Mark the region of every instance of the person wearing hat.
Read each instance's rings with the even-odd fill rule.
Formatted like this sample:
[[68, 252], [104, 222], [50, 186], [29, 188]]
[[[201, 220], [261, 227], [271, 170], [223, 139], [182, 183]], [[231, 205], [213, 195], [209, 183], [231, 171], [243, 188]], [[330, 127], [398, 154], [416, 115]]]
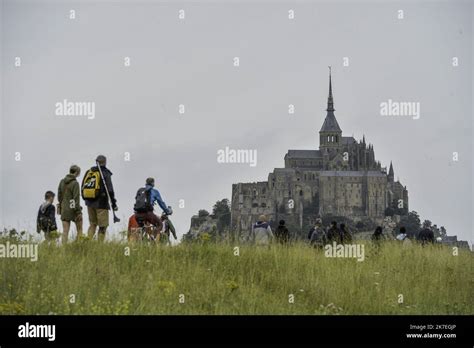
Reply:
[[311, 245], [318, 248], [322, 248], [327, 242], [327, 238], [326, 233], [322, 227], [322, 220], [319, 218], [317, 218], [314, 225], [309, 232], [308, 237], [309, 241]]
[[82, 236], [83, 217], [82, 214], [82, 208], [80, 204], [80, 190], [77, 178], [80, 174], [81, 170], [77, 165], [72, 165], [70, 168], [69, 173], [60, 181], [58, 189], [58, 214], [60, 214], [63, 228], [62, 239], [62, 244], [67, 244], [71, 222], [75, 223], [77, 231], [77, 240]]
[[272, 230], [270, 226], [267, 221], [266, 215], [260, 215], [257, 221], [253, 226], [250, 236], [250, 240], [253, 244], [261, 246], [268, 246], [272, 241], [274, 237]]
[[[100, 182], [99, 189], [96, 197], [92, 198], [84, 198], [88, 211], [90, 226], [88, 230], [88, 237], [92, 239], [96, 232], [98, 226], [98, 240], [102, 242], [105, 238], [106, 231], [109, 224], [109, 211], [111, 207], [114, 211], [118, 210], [111, 178], [112, 172], [106, 167], [107, 161], [106, 157], [100, 154], [96, 159], [96, 166], [91, 167], [84, 177], [82, 185], [84, 194], [85, 181], [89, 176], [89, 171], [96, 174], [100, 174], [99, 178]], [[111, 206], [110, 207], [109, 198], [110, 197]]]

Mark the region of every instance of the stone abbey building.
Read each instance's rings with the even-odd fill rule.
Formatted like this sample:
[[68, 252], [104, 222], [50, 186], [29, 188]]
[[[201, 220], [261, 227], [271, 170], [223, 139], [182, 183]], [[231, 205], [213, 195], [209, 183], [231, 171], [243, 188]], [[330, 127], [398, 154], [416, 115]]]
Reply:
[[302, 231], [314, 223], [316, 218], [325, 216], [346, 217], [355, 222], [369, 219], [375, 223], [380, 223], [384, 219], [387, 208], [398, 209], [402, 214], [408, 212], [408, 191], [399, 181], [394, 181], [394, 170], [391, 162], [388, 173], [375, 158], [374, 146], [366, 144], [365, 137], [358, 142], [352, 137], [344, 136], [334, 114], [331, 74], [329, 74], [329, 92], [326, 117], [319, 133], [319, 149], [301, 150], [289, 150], [284, 157], [284, 168], [276, 168], [268, 175], [268, 181], [261, 182], [233, 184], [231, 204], [231, 230], [237, 233], [247, 233], [260, 214], [264, 214], [276, 225], [280, 219], [284, 219], [289, 227]]

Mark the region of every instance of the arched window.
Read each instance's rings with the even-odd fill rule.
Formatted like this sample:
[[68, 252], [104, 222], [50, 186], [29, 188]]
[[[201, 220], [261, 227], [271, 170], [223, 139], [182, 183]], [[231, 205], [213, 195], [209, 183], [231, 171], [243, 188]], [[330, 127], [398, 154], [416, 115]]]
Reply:
[[327, 136], [327, 141], [329, 144], [330, 140], [330, 136]]

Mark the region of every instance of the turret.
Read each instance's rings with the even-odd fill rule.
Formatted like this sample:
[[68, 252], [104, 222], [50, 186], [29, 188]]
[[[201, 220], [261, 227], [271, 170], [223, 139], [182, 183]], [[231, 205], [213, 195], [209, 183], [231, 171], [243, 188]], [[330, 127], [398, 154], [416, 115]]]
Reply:
[[388, 181], [390, 182], [394, 182], [394, 172], [392, 162], [391, 160], [388, 176]]

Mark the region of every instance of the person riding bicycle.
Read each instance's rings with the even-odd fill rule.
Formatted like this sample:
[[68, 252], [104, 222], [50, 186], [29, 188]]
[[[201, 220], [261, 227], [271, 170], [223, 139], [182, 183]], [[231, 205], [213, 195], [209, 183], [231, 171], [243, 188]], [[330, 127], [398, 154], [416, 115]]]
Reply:
[[136, 221], [140, 227], [144, 227], [147, 222], [155, 227], [153, 234], [155, 238], [162, 228], [162, 221], [154, 212], [154, 204], [157, 203], [166, 215], [171, 215], [172, 211], [167, 206], [163, 200], [158, 190], [154, 188], [155, 184], [154, 178], [146, 178], [146, 185], [138, 190], [136, 196], [136, 200], [134, 208]]

